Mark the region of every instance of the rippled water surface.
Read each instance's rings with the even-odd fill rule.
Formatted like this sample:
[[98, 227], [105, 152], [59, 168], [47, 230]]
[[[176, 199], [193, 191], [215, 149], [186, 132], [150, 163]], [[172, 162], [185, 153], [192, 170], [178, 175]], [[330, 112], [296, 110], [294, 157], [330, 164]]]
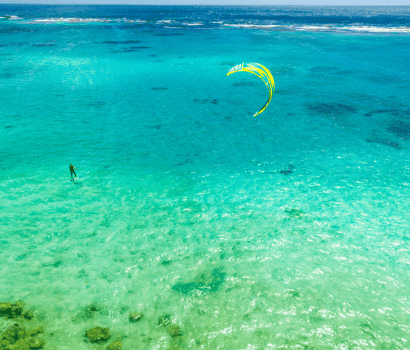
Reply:
[[[0, 302], [19, 302], [35, 316], [31, 319], [4, 314], [0, 321], [0, 333], [16, 322], [29, 329], [42, 325], [44, 349], [104, 349], [117, 339], [125, 349], [410, 349], [409, 215], [410, 177], [409, 8], [209, 7], [42, 6], [0, 5], [0, 99]], [[231, 67], [242, 62], [259, 62], [271, 70], [277, 87], [271, 103], [262, 114], [252, 118], [268, 98], [264, 83], [252, 74], [241, 73], [225, 76]], [[90, 343], [85, 331], [97, 326], [109, 328], [111, 338], [99, 346]], [[78, 181], [70, 181], [69, 163], [77, 168]], [[142, 313], [137, 322], [130, 322], [129, 315]]]

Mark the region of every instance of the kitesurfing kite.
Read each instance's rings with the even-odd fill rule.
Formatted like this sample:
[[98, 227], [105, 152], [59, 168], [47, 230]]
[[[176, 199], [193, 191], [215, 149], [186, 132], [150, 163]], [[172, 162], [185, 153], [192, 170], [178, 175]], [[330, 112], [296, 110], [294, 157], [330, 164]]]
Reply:
[[254, 114], [254, 117], [263, 112], [269, 104], [272, 98], [275, 89], [275, 85], [274, 80], [272, 75], [268, 69], [262, 65], [257, 63], [243, 63], [238, 65], [237, 65], [230, 69], [226, 76], [228, 76], [233, 73], [240, 72], [248, 72], [254, 74], [263, 80], [269, 91], [269, 97], [267, 101], [264, 105], [258, 112]]

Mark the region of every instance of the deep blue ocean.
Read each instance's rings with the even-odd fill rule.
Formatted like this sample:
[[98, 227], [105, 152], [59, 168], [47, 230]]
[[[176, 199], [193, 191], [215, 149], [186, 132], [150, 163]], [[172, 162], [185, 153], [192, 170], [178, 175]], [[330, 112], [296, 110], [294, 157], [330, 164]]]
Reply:
[[[16, 322], [28, 331], [40, 325], [45, 332], [37, 336], [45, 349], [120, 349], [164, 350], [177, 349], [318, 349], [410, 349], [410, 7], [344, 7], [88, 6], [0, 5], [0, 303], [20, 303], [34, 318], [9, 315], [0, 304], [0, 340]], [[269, 68], [277, 85], [271, 103], [262, 114], [252, 117], [268, 99], [267, 87], [257, 76], [244, 72], [226, 76], [230, 68], [241, 63], [257, 62]], [[94, 327], [109, 327], [110, 338], [99, 344], [91, 343], [85, 332]], [[74, 165], [78, 179], [71, 181], [69, 165]], [[0, 343], [0, 350], [15, 349]], [[139, 312], [138, 322], [129, 316]]]

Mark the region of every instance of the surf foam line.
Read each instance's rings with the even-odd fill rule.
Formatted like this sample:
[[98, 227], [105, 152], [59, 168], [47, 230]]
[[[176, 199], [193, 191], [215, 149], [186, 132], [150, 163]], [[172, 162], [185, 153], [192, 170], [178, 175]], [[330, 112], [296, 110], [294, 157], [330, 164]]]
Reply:
[[46, 19], [36, 19], [31, 22], [38, 23], [80, 23], [99, 22], [104, 22], [104, 23], [108, 22], [112, 22], [112, 20], [102, 19], [97, 19], [89, 18], [85, 19], [81, 18], [50, 18]]
[[384, 27], [362, 26], [348, 26], [344, 27], [328, 26], [320, 26], [306, 25], [302, 26], [294, 25], [269, 25], [247, 24], [222, 24], [226, 27], [231, 27], [249, 29], [281, 30], [298, 31], [336, 31], [353, 32], [376, 33], [410, 33], [410, 27]]
[[[118, 23], [153, 24], [162, 25], [163, 28], [173, 28], [173, 26], [184, 27], [209, 27], [215, 30], [215, 27], [226, 28], [260, 29], [265, 30], [295, 31], [317, 32], [330, 32], [375, 33], [387, 33], [406, 34], [410, 33], [410, 27], [406, 27], [402, 26], [398, 27], [386, 27], [361, 25], [339, 26], [325, 25], [321, 26], [315, 25], [302, 25], [280, 24], [255, 24], [249, 23], [243, 24], [216, 22], [201, 22], [197, 21], [193, 22], [181, 22], [174, 20], [157, 20], [150, 21], [138, 19], [133, 20], [125, 18], [112, 19], [98, 18], [66, 18], [63, 17], [59, 18], [34, 19], [28, 23], [57, 23]], [[6, 17], [7, 19], [11, 19], [10, 17]]]
[[174, 20], [168, 20], [150, 21], [138, 19], [133, 20], [125, 18], [114, 19], [98, 18], [66, 18], [63, 17], [59, 18], [32, 19], [29, 23], [100, 23], [135, 23], [140, 24], [145, 23], [149, 23], [161, 25], [170, 25], [170, 24], [182, 26], [201, 26], [205, 24], [201, 22], [181, 22]]

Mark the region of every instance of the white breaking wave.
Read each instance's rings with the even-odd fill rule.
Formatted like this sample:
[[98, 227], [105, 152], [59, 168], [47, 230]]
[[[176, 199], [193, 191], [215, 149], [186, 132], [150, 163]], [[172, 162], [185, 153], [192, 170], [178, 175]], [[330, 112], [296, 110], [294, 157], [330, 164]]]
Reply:
[[280, 29], [284, 30], [305, 31], [342, 31], [372, 33], [410, 33], [410, 27], [384, 27], [362, 26], [350, 26], [342, 27], [326, 25], [327, 26], [301, 25], [303, 26], [295, 25], [268, 25], [246, 24], [224, 24], [224, 26], [231, 27], [243, 28], [256, 29]]
[[[226, 23], [218, 21], [209, 22], [224, 27], [251, 29], [279, 30], [289, 31], [332, 32], [346, 32], [369, 33], [410, 33], [410, 27], [401, 26], [399, 27], [389, 27], [358, 25], [343, 26], [331, 25], [308, 25], [264, 24], [256, 24], [248, 23], [244, 24]], [[147, 23], [151, 21], [137, 19], [133, 20], [125, 18], [112, 19], [96, 18], [62, 18], [33, 19], [30, 23], [107, 23], [112, 22], [116, 23], [120, 22], [131, 23]], [[204, 26], [204, 22], [180, 22], [176, 20], [169, 19], [156, 21], [153, 23], [162, 25], [166, 28], [176, 28], [173, 26]], [[17, 16], [3, 16], [2, 18], [14, 20], [23, 19]]]
[[15, 15], [10, 15], [12, 16], [8, 16], [0, 17], [1, 18], [5, 18], [11, 20], [17, 20], [24, 19], [20, 17]]
[[80, 23], [99, 22], [112, 22], [111, 20], [101, 19], [97, 19], [89, 18], [85, 19], [81, 18], [50, 18], [46, 19], [39, 19], [33, 20], [33, 22], [42, 23], [40, 22], [47, 23]]
[[182, 25], [193, 26], [201, 26], [204, 24], [200, 22], [196, 22], [190, 23], [185, 22], [183, 23], [182, 24]]
[[410, 33], [410, 28], [408, 27], [381, 27], [361, 26], [352, 26], [348, 27], [340, 27], [339, 30], [355, 31], [370, 32], [379, 32], [398, 33]]

